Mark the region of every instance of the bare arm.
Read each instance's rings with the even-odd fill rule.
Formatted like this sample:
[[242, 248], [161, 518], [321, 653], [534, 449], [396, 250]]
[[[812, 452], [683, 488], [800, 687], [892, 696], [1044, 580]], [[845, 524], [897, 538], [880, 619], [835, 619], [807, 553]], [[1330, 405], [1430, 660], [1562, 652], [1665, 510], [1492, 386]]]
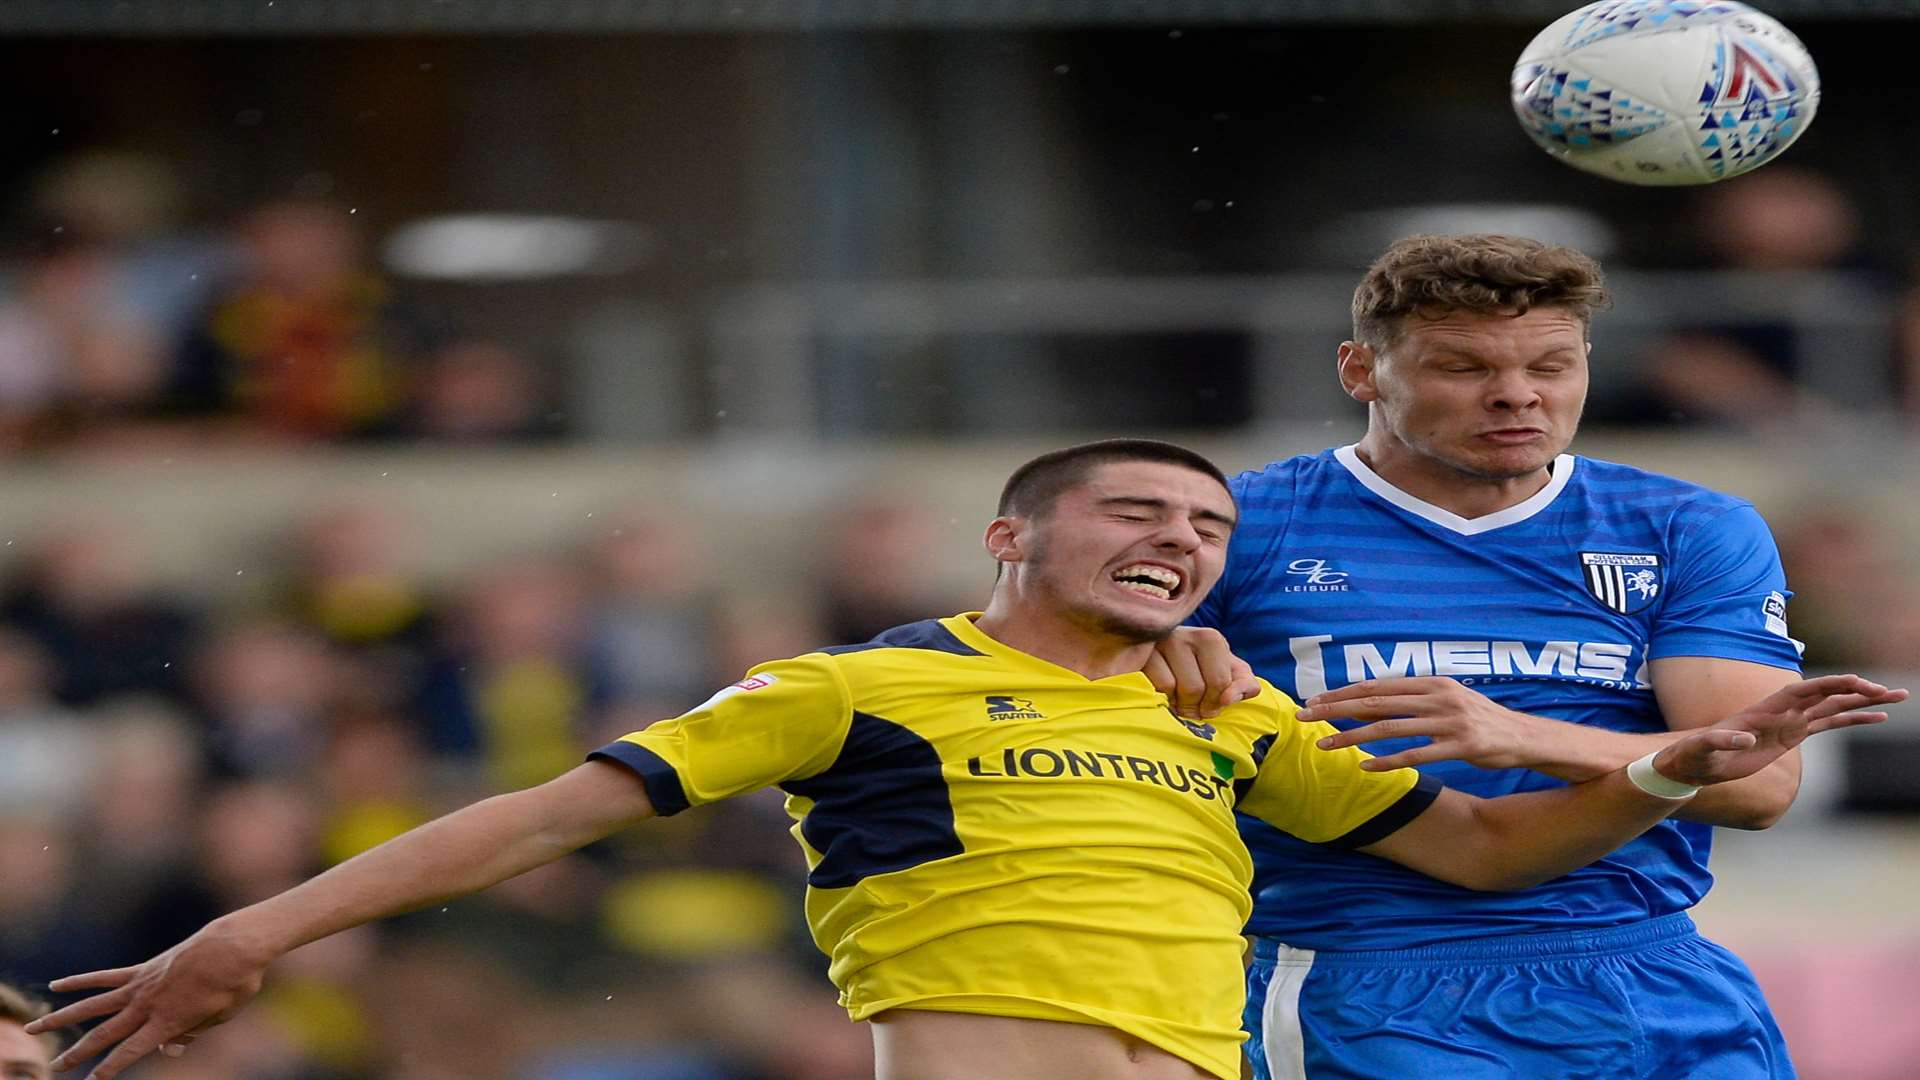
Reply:
[[291, 949], [353, 926], [475, 892], [551, 861], [654, 814], [641, 783], [621, 766], [593, 760], [539, 787], [490, 798], [444, 816], [363, 853], [287, 891], [220, 918], [166, 952], [138, 966], [83, 974], [53, 981], [53, 991], [106, 990], [33, 1022], [32, 1031], [49, 1030], [97, 1017], [108, 1017], [54, 1062], [58, 1070], [114, 1047], [88, 1080], [109, 1080], [146, 1054], [232, 1016], [258, 991], [269, 963]]
[[[1480, 799], [1450, 790], [1401, 829], [1362, 850], [1389, 858], [1429, 875], [1474, 889], [1516, 889], [1536, 885], [1592, 861], [1635, 837], [1687, 803], [1648, 795], [1628, 780], [1622, 768], [1596, 778], [1551, 790]], [[1655, 757], [1655, 769], [1670, 779], [1711, 787], [1752, 778], [1779, 761], [1809, 735], [1834, 728], [1881, 722], [1887, 715], [1872, 707], [1906, 700], [1905, 690], [1891, 690], [1849, 674], [1796, 682], [1723, 720], [1723, 726], [1676, 735]]]
[[[1301, 716], [1308, 720], [1348, 717], [1369, 723], [1344, 733], [1327, 746], [1359, 745], [1386, 738], [1422, 735], [1433, 740], [1426, 746], [1376, 759], [1375, 768], [1390, 768], [1444, 759], [1462, 759], [1485, 768], [1528, 768], [1573, 782], [1591, 780], [1740, 711], [1742, 707], [1796, 681], [1795, 673], [1766, 665], [1717, 658], [1685, 657], [1653, 661], [1650, 668], [1656, 699], [1670, 731], [1652, 734], [1619, 732], [1518, 712], [1506, 708], [1450, 678], [1440, 677], [1377, 680], [1353, 684], [1311, 699]], [[1767, 828], [1786, 812], [1799, 788], [1800, 757], [1797, 751], [1788, 753], [1753, 777], [1707, 789], [1675, 816], [1702, 823], [1749, 829]]]
[[1592, 780], [1556, 789], [1483, 799], [1448, 788], [1422, 813], [1387, 837], [1359, 850], [1393, 860], [1435, 878], [1476, 890], [1516, 890], [1539, 884], [1593, 861], [1630, 840], [1673, 813], [1679, 804], [1643, 793], [1627, 780], [1623, 770]]
[[[1705, 657], [1677, 657], [1651, 661], [1650, 675], [1663, 719], [1672, 733], [1682, 733], [1715, 724], [1742, 706], [1797, 680], [1794, 672], [1750, 662]], [[1746, 829], [1764, 829], [1776, 823], [1790, 808], [1799, 790], [1803, 759], [1796, 748], [1753, 776], [1704, 790], [1678, 817], [1707, 824]]]

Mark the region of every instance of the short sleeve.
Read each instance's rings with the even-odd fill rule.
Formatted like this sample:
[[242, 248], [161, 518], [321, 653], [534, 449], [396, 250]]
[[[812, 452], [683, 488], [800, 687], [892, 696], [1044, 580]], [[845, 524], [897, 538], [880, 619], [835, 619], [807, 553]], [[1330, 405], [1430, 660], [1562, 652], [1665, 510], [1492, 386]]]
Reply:
[[588, 756], [616, 762], [638, 774], [657, 812], [664, 815], [817, 773], [832, 764], [852, 722], [849, 693], [831, 658], [820, 653], [759, 665], [744, 679], [721, 690], [693, 710], [622, 737]]
[[1324, 751], [1314, 743], [1338, 730], [1326, 722], [1303, 722], [1297, 719], [1298, 706], [1278, 691], [1266, 686], [1257, 702], [1270, 700], [1274, 716], [1273, 735], [1251, 783], [1241, 795], [1238, 808], [1304, 841], [1356, 848], [1383, 838], [1424, 810], [1438, 794], [1439, 785], [1410, 768], [1370, 773], [1359, 766], [1370, 756], [1356, 746]]
[[1693, 526], [1675, 545], [1673, 566], [1666, 585], [1669, 592], [1657, 614], [1650, 633], [1649, 660], [1681, 656], [1712, 657], [1748, 661], [1798, 671], [1801, 645], [1790, 636], [1785, 616], [1789, 593], [1777, 549], [1766, 523], [1751, 506], [1743, 503]]

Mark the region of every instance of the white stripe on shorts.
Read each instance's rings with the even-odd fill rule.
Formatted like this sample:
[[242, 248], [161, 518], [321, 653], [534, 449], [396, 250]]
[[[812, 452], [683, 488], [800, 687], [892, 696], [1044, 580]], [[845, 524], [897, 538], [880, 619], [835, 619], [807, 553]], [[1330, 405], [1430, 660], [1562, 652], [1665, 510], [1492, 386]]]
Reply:
[[1262, 1006], [1261, 1021], [1269, 1080], [1306, 1080], [1304, 1036], [1299, 1015], [1299, 997], [1315, 957], [1315, 951], [1279, 945], [1275, 968]]

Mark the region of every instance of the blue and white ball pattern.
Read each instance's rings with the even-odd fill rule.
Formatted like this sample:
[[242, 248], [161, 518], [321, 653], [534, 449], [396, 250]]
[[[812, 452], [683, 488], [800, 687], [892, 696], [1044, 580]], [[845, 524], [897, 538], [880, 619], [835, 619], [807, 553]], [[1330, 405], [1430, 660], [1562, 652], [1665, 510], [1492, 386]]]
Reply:
[[1703, 184], [1739, 175], [1773, 159], [1800, 135], [1813, 118], [1819, 99], [1819, 77], [1811, 56], [1795, 36], [1773, 18], [1731, 0], [1601, 0], [1567, 14], [1544, 29], [1522, 53], [1512, 74], [1512, 104], [1525, 131], [1548, 153], [1573, 166], [1614, 180], [1647, 185]]

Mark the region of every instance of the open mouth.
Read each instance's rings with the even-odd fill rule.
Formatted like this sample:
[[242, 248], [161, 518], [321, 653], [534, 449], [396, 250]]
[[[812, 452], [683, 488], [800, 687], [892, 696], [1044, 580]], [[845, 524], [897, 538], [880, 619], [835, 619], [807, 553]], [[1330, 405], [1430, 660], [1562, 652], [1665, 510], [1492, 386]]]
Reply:
[[1184, 577], [1174, 570], [1151, 564], [1130, 564], [1114, 572], [1112, 579], [1126, 589], [1162, 601], [1172, 600], [1181, 595], [1185, 587]]

